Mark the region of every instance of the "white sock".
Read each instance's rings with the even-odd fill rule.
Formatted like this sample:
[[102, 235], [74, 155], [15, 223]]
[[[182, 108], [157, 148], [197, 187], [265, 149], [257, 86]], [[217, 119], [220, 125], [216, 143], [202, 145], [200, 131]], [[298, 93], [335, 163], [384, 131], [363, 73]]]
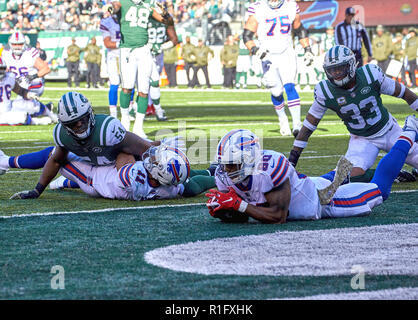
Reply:
[[289, 100], [288, 103], [288, 107], [290, 112], [292, 116], [293, 125], [293, 129], [298, 128], [298, 130], [301, 126], [301, 119], [300, 121], [301, 116], [301, 112], [300, 99], [297, 99], [293, 100]]
[[278, 106], [274, 106], [276, 112], [278, 116], [280, 122], [285, 121], [287, 122], [287, 117], [284, 106], [284, 102]]
[[136, 134], [141, 137], [144, 137], [145, 134], [143, 130], [143, 124], [145, 116], [145, 114], [139, 113], [137, 111], [136, 116], [136, 118], [134, 124], [132, 132]]
[[121, 108], [121, 122], [124, 127], [127, 131], [130, 131], [130, 123], [129, 112], [129, 108]]
[[109, 106], [110, 116], [111, 116], [115, 118], [117, 118], [117, 106], [115, 105], [111, 105]]

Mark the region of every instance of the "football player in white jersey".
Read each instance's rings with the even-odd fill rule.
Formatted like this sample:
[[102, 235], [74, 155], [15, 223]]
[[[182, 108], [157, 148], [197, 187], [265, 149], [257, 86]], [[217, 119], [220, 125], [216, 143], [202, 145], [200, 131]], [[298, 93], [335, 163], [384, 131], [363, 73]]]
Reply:
[[[287, 105], [292, 116], [293, 126], [293, 135], [296, 136], [302, 126], [300, 118], [300, 98], [295, 88], [296, 72], [296, 55], [293, 47], [291, 31], [293, 30], [300, 41], [305, 51], [305, 62], [309, 67], [313, 62], [313, 54], [309, 44], [308, 34], [301, 22], [299, 14], [300, 10], [297, 4], [294, 0], [260, 0], [250, 5], [247, 12], [248, 16], [244, 28], [243, 39], [245, 44], [252, 54], [260, 58], [263, 64], [264, 80], [266, 87], [270, 89], [273, 104], [279, 119], [280, 131], [281, 135], [291, 135], [291, 132], [285, 110], [285, 103], [283, 95], [283, 87], [286, 92], [287, 98]], [[260, 44], [259, 48], [255, 43], [254, 39], [256, 33]]]
[[106, 4], [103, 8], [103, 12], [104, 14], [100, 24], [100, 30], [102, 34], [104, 44], [107, 49], [106, 54], [107, 71], [108, 71], [110, 85], [109, 94], [109, 109], [111, 117], [117, 118], [117, 112], [118, 90], [120, 83], [119, 67], [120, 59], [120, 51], [119, 47], [121, 38], [120, 27], [118, 23], [117, 18], [112, 15], [113, 11], [113, 6], [110, 4]]
[[[44, 88], [44, 81], [43, 77], [51, 71], [46, 61], [42, 60], [39, 56], [39, 51], [35, 48], [28, 48], [25, 37], [21, 31], [15, 31], [10, 35], [8, 42], [10, 48], [3, 51], [2, 58], [6, 64], [9, 71], [15, 73], [17, 81], [19, 82], [20, 86], [34, 93], [39, 97], [43, 94]], [[37, 99], [27, 100], [23, 99], [23, 97], [19, 96], [13, 101], [13, 108], [20, 111], [26, 111], [30, 114], [45, 114], [49, 116], [53, 122], [57, 121], [56, 115], [52, 113], [53, 106], [51, 103], [47, 105], [42, 105]]]
[[4, 125], [33, 124], [49, 124], [52, 119], [37, 118], [31, 117], [26, 110], [19, 110], [18, 108], [14, 107], [11, 98], [12, 91], [27, 101], [28, 101], [38, 98], [35, 92], [33, 92], [21, 87], [17, 81], [15, 73], [7, 71], [7, 67], [2, 58], [0, 56], [0, 124]]
[[396, 143], [389, 153], [380, 161], [373, 179], [370, 183], [348, 183], [340, 186], [345, 174], [351, 170], [352, 163], [345, 161], [340, 161], [332, 182], [326, 176], [311, 178], [297, 172], [283, 154], [270, 150], [261, 150], [258, 138], [255, 134], [247, 130], [234, 130], [226, 134], [219, 142], [217, 152], [218, 167], [215, 173], [216, 183], [218, 190], [212, 189], [205, 195], [209, 198], [207, 205], [211, 215], [222, 220], [240, 222], [247, 221], [251, 217], [265, 223], [284, 223], [290, 220], [315, 220], [323, 218], [332, 218], [358, 216], [369, 214], [373, 208], [379, 205], [388, 198], [393, 183], [404, 163], [408, 153], [414, 142], [418, 140], [418, 119], [410, 115], [406, 120], [403, 130]]

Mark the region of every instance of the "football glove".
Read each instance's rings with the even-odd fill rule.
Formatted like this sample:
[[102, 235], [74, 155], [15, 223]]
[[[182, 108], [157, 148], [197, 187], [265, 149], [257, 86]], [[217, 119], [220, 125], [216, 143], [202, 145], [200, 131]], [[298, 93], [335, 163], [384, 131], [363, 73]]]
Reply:
[[28, 91], [26, 96], [27, 98], [27, 100], [38, 100], [39, 98], [37, 94], [33, 92]]
[[37, 189], [35, 189], [31, 190], [23, 191], [16, 193], [10, 197], [11, 200], [30, 199], [34, 199], [39, 197], [40, 195], [40, 194]]
[[314, 56], [310, 47], [308, 46], [309, 47], [305, 47], [304, 62], [307, 67], [313, 64], [314, 58]]
[[261, 60], [262, 64], [263, 73], [265, 74], [269, 69], [272, 63], [270, 60], [268, 52], [268, 50], [263, 50], [256, 46], [251, 49], [251, 54], [256, 56], [257, 57]]
[[229, 191], [226, 193], [224, 193], [214, 189], [210, 189], [209, 192], [204, 195], [210, 199], [207, 202], [207, 206], [211, 215], [214, 216], [217, 211], [223, 209], [230, 209], [241, 212], [245, 212], [248, 205], [248, 203], [242, 200], [236, 193], [232, 187], [228, 187]]

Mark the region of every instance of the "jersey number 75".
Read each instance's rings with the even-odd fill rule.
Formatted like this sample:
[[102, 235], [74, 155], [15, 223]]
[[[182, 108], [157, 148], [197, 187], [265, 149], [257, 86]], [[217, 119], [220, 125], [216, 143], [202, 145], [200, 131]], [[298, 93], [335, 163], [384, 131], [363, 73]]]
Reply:
[[289, 33], [291, 25], [290, 24], [288, 20], [289, 20], [288, 14], [284, 16], [276, 17], [272, 19], [266, 19], [266, 23], [272, 23], [271, 27], [267, 34], [269, 36], [274, 36], [274, 31], [278, 23], [279, 20], [280, 24], [280, 31], [282, 34], [286, 34]]

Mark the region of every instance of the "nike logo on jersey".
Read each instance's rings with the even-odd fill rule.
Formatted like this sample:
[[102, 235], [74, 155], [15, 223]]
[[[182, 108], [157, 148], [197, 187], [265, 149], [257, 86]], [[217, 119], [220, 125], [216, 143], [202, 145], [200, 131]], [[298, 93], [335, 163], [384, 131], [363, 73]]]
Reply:
[[275, 162], [274, 160], [271, 166], [271, 168], [274, 168], [275, 166]]

